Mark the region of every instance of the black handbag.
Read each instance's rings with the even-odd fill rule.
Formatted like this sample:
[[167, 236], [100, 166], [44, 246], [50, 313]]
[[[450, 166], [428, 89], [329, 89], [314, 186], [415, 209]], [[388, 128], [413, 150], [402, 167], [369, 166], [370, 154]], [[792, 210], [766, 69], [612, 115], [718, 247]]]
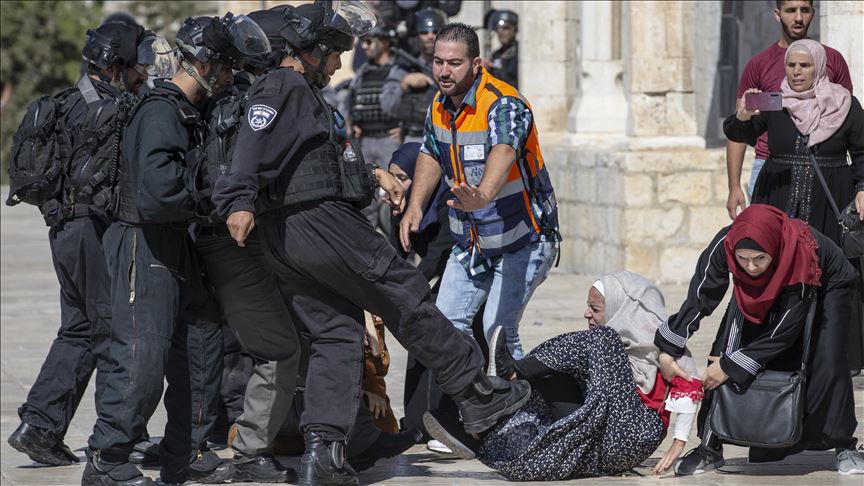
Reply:
[[710, 412], [710, 429], [724, 442], [744, 446], [753, 446], [767, 448], [784, 448], [793, 446], [800, 441], [803, 430], [803, 421], [806, 387], [806, 371], [810, 350], [810, 344], [817, 300], [814, 293], [805, 323], [802, 359], [800, 370], [788, 372], [769, 370], [762, 370], [744, 391], [738, 389], [728, 380], [715, 390]]
[[841, 228], [841, 238], [840, 245], [843, 250], [846, 257], [851, 259], [864, 256], [864, 222], [860, 221], [856, 210], [854, 201], [847, 205], [841, 213], [829, 189], [826, 181], [812, 151], [809, 154], [811, 163]]

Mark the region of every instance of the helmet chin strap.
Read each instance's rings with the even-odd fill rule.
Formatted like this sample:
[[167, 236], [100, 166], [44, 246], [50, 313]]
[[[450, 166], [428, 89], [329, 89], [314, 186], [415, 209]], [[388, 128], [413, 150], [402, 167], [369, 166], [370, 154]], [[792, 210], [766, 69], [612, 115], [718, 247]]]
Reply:
[[[180, 64], [187, 74], [191, 76], [206, 92], [208, 97], [212, 97], [213, 93], [212, 86], [215, 81], [215, 75], [210, 75], [208, 80], [205, 80], [197, 71], [194, 66], [181, 55], [179, 58]], [[218, 70], [215, 70], [218, 74]]]
[[323, 49], [321, 44], [317, 44], [315, 48], [310, 52], [310, 56], [320, 61], [317, 67], [313, 66], [302, 57], [304, 56], [299, 56], [299, 59], [304, 68], [304, 74], [308, 81], [314, 86], [320, 89], [325, 87], [325, 80], [326, 76], [325, 72], [326, 68], [326, 63], [327, 51]]

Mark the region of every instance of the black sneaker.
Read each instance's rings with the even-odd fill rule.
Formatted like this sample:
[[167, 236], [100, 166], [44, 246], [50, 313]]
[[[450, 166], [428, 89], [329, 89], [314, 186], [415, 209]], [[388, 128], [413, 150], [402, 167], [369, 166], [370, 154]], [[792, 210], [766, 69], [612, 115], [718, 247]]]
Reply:
[[56, 466], [64, 466], [79, 462], [78, 457], [59, 439], [49, 430], [22, 422], [9, 437], [7, 442], [16, 450], [27, 455], [32, 460], [38, 463]]
[[507, 380], [511, 378], [515, 372], [515, 362], [506, 344], [506, 333], [502, 326], [496, 326], [489, 344], [488, 369], [487, 376], [497, 376]]
[[466, 433], [480, 433], [493, 427], [499, 420], [512, 414], [522, 406], [530, 397], [530, 384], [524, 380], [517, 380], [510, 382], [496, 376], [486, 376], [481, 370], [474, 382], [461, 392], [453, 397], [459, 409]]
[[280, 483], [296, 483], [298, 479], [297, 471], [292, 468], [286, 468], [281, 464], [271, 455], [247, 456], [240, 453], [235, 453], [233, 464], [233, 469], [232, 482]]
[[698, 446], [687, 453], [680, 459], [676, 463], [674, 467], [675, 476], [688, 476], [698, 474], [702, 474], [710, 470], [717, 469], [725, 465], [725, 461], [722, 455], [722, 450], [718, 451], [714, 451], [704, 446]]
[[438, 413], [437, 411], [426, 411], [423, 416], [423, 423], [429, 434], [449, 448], [451, 452], [460, 458], [467, 460], [474, 459], [481, 444], [481, 440], [465, 432], [461, 422], [457, 420], [449, 419], [446, 415]]
[[314, 432], [304, 433], [305, 451], [301, 459], [301, 467], [298, 485], [303, 486], [336, 485], [355, 485], [359, 484], [356, 473], [345, 458], [345, 442], [328, 441]]
[[214, 453], [210, 451], [198, 452], [193, 461], [181, 469], [177, 470], [167, 468], [163, 466], [160, 472], [160, 480], [166, 484], [182, 484], [188, 481], [205, 484], [221, 484], [231, 482], [233, 474], [233, 466], [231, 462], [223, 460]]
[[81, 482], [81, 486], [151, 486], [154, 484], [152, 479], [143, 475], [133, 464], [127, 462], [117, 463], [111, 463], [101, 460], [98, 452], [88, 454], [88, 461], [82, 476]]
[[369, 447], [359, 454], [347, 459], [355, 471], [359, 472], [370, 468], [380, 459], [392, 457], [400, 454], [413, 447], [422, 436], [422, 432], [415, 429], [410, 429], [397, 433], [393, 433], [381, 432], [378, 437]]

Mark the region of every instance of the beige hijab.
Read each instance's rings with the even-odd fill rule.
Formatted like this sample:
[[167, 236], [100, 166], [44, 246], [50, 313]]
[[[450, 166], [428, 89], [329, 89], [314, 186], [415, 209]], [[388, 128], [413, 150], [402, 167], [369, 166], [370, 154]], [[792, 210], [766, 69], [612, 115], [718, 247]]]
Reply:
[[[635, 382], [643, 393], [648, 393], [654, 388], [658, 369], [658, 349], [654, 344], [654, 336], [660, 325], [667, 317], [663, 295], [651, 281], [640, 275], [625, 270], [603, 276], [593, 286], [604, 296], [606, 317], [607, 321], [605, 325], [616, 330], [623, 342], [630, 362]], [[697, 370], [689, 350], [685, 350], [685, 355], [677, 361], [680, 367], [691, 376], [696, 376]]]
[[838, 130], [845, 120], [851, 105], [851, 94], [845, 87], [829, 81], [827, 73], [827, 65], [825, 49], [819, 42], [807, 39], [794, 41], [787, 49], [784, 61], [788, 60], [789, 53], [796, 51], [810, 53], [816, 69], [816, 74], [813, 86], [804, 92], [793, 91], [785, 77], [781, 84], [783, 107], [787, 109], [800, 134], [809, 136], [808, 147], [811, 147], [828, 139]]

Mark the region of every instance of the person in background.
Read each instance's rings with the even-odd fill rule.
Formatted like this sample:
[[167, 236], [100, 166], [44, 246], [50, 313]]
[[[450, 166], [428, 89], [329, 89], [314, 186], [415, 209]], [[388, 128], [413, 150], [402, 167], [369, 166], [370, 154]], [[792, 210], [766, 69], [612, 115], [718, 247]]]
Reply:
[[486, 16], [484, 23], [487, 30], [496, 32], [500, 45], [500, 47], [493, 52], [488, 60], [484, 59], [484, 67], [495, 77], [518, 89], [519, 85], [519, 76], [518, 63], [519, 53], [517, 36], [518, 30], [518, 15], [510, 10], [491, 10]]

